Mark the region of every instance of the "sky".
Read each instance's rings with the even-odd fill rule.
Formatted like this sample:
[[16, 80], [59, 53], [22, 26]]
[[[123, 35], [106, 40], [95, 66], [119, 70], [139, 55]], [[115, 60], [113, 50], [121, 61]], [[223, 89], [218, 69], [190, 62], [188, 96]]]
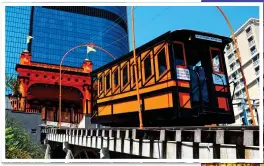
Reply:
[[[213, 6], [169, 6], [135, 6], [135, 18], [134, 16], [135, 24], [135, 28], [136, 48], [146, 43], [168, 31], [173, 31], [179, 29], [189, 29], [214, 33], [225, 36], [230, 36], [231, 34], [230, 30], [224, 18], [217, 8]], [[227, 16], [234, 30], [235, 31], [247, 21], [250, 17], [259, 18], [259, 7], [252, 6], [246, 7], [248, 6], [227, 6], [221, 8]], [[131, 7], [128, 7], [127, 12], [128, 16], [129, 38], [130, 48], [130, 52], [132, 49], [131, 26]]]

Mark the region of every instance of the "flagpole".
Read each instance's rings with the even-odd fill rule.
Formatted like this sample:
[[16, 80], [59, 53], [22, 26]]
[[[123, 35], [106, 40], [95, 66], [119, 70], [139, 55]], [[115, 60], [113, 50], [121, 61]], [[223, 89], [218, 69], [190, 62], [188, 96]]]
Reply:
[[114, 59], [116, 59], [113, 55], [104, 49], [100, 47], [93, 44], [94, 43], [90, 43], [88, 44], [83, 44], [72, 48], [67, 52], [64, 54], [61, 60], [60, 65], [59, 83], [59, 128], [61, 128], [61, 102], [62, 93], [61, 86], [62, 82], [61, 84], [62, 79], [61, 77], [62, 73], [61, 75], [62, 68], [62, 64], [66, 56], [74, 50], [78, 48], [85, 47], [83, 46], [89, 47], [96, 48], [106, 53], [112, 57]]

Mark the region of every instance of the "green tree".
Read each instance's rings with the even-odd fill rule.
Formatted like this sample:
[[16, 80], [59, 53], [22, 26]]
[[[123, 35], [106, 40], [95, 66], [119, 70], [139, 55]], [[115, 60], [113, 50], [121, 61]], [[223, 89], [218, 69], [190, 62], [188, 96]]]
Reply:
[[43, 146], [32, 141], [29, 136], [28, 134], [19, 122], [15, 119], [11, 117], [7, 114], [5, 120], [6, 118], [6, 126], [5, 130], [6, 134], [5, 139], [6, 143], [5, 146], [6, 158], [9, 159], [43, 159], [45, 154]]
[[10, 76], [6, 75], [5, 81], [6, 89], [11, 90], [13, 93], [13, 95], [20, 95], [19, 88], [19, 86], [20, 82], [18, 78], [17, 78], [13, 75]]

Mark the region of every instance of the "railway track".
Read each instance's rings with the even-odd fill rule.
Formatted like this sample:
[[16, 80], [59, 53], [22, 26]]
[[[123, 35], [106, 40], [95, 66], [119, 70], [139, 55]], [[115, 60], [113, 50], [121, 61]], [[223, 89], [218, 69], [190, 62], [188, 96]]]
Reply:
[[[233, 159], [258, 158], [259, 156], [259, 126], [186, 126], [164, 127], [147, 127], [142, 130], [135, 127], [120, 127], [98, 128], [91, 128], [87, 129], [83, 128], [61, 128], [46, 126], [41, 126], [41, 133], [46, 134], [45, 138], [53, 142], [62, 143], [67, 142], [75, 147], [95, 148], [96, 149], [106, 148], [110, 151], [153, 158], [184, 158], [188, 156], [195, 159], [199, 158], [203, 158], [203, 153], [216, 159], [227, 158]], [[230, 152], [231, 155], [226, 155], [226, 151]], [[190, 148], [193, 149], [189, 152], [188, 152]]]

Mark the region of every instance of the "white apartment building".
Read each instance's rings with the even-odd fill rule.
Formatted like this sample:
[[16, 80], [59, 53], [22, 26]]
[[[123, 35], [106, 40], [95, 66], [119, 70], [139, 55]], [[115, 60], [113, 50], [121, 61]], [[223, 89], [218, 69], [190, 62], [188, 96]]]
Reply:
[[[238, 29], [235, 33], [238, 45], [238, 49], [240, 53], [242, 66], [248, 89], [250, 98], [252, 102], [253, 110], [256, 123], [258, 124], [257, 115], [256, 111], [260, 111], [259, 108], [260, 90], [259, 83], [260, 70], [259, 49], [260, 46], [259, 41], [259, 19], [250, 18], [247, 22]], [[235, 125], [243, 124], [243, 120], [244, 116], [243, 111], [243, 105], [247, 112], [247, 118], [249, 123], [252, 124], [252, 120], [248, 105], [245, 99], [245, 105], [241, 103], [243, 98], [247, 99], [241, 72], [235, 50], [234, 44], [233, 42], [226, 46], [225, 51], [225, 60], [228, 74], [229, 78], [229, 83], [235, 82], [236, 84], [233, 99], [234, 97], [233, 103], [238, 104], [233, 106], [236, 120]], [[234, 85], [233, 83], [230, 86], [231, 93], [233, 93]]]

